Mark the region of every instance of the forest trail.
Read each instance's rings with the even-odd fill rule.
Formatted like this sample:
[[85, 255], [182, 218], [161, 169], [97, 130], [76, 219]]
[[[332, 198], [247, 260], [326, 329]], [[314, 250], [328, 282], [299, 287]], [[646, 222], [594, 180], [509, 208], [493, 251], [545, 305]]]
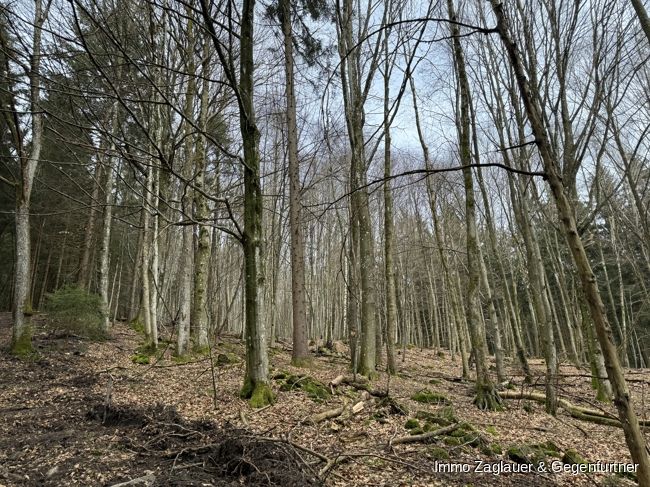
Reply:
[[[348, 359], [335, 353], [318, 355], [311, 370], [291, 368], [289, 351], [281, 347], [272, 348], [271, 365], [276, 404], [256, 411], [237, 396], [244, 368], [242, 343], [234, 337], [225, 337], [211, 353], [216, 363], [214, 380], [207, 356], [196, 356], [183, 363], [173, 360], [170, 347], [147, 360], [137, 351], [142, 336], [122, 323], [112, 327], [113, 340], [97, 343], [38, 330], [34, 342], [38, 355], [32, 360], [18, 360], [5, 352], [10, 339], [10, 321], [2, 314], [0, 322], [0, 486], [113, 485], [140, 477], [151, 482], [137, 485], [475, 485], [633, 485], [630, 481], [615, 475], [536, 473], [525, 474], [455, 473], [434, 472], [442, 465], [465, 464], [475, 468], [475, 460], [513, 465], [514, 447], [545, 444], [549, 461], [558, 461], [572, 448], [588, 462], [630, 462], [621, 429], [578, 421], [561, 412], [556, 419], [545, 414], [541, 404], [523, 401], [508, 401], [504, 412], [483, 412], [472, 406], [472, 383], [460, 380], [461, 361], [431, 350], [409, 349], [399, 356], [401, 374], [388, 382], [384, 372], [370, 386], [377, 396], [388, 388], [392, 403], [345, 384], [320, 390], [300, 386], [300, 382], [313, 382], [306, 377], [296, 379], [296, 374], [306, 374], [325, 385], [340, 374], [347, 374]], [[409, 434], [404, 424], [418, 417], [420, 425], [444, 416], [469, 425], [456, 434], [435, 438], [431, 443], [388, 444]], [[585, 372], [563, 363], [558, 391], [573, 402], [597, 409]], [[639, 417], [646, 418], [648, 411], [644, 388], [650, 373], [627, 370]], [[356, 414], [349, 411], [334, 419], [311, 424], [308, 420], [320, 412], [363, 401], [363, 409]], [[537, 384], [527, 389], [543, 390], [543, 362], [532, 360]], [[419, 403], [411, 398], [424, 388], [436, 394], [434, 403]], [[516, 389], [521, 387], [520, 377], [511, 376]]]

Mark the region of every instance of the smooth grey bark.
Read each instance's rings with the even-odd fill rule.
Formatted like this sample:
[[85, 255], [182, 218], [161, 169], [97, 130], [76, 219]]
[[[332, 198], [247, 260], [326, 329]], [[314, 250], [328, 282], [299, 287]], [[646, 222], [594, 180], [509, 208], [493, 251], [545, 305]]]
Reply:
[[293, 336], [292, 364], [299, 366], [307, 365], [310, 360], [307, 338], [307, 317], [305, 299], [305, 273], [304, 240], [302, 227], [301, 210], [302, 200], [301, 196], [300, 165], [298, 155], [298, 139], [296, 112], [296, 104], [294, 82], [294, 67], [291, 0], [280, 0], [284, 51], [284, 59], [286, 90], [287, 151], [289, 183], [289, 221], [291, 241], [290, 249], [291, 257], [292, 326]]
[[[197, 92], [196, 86], [194, 50], [196, 39], [194, 31], [194, 22], [190, 8], [186, 7], [188, 15], [186, 43], [186, 68], [188, 75], [186, 85], [184, 113], [185, 118], [184, 129], [185, 140], [183, 153], [184, 159], [182, 174], [184, 180], [181, 201], [181, 213], [183, 220], [192, 219], [193, 191], [187, 182], [191, 180], [194, 167], [194, 158], [196, 154], [196, 139], [193, 128], [188, 121], [193, 119], [193, 106]], [[193, 267], [192, 269], [194, 251], [193, 238], [193, 224], [185, 220], [182, 226], [181, 261], [178, 284], [180, 291], [176, 354], [181, 357], [188, 352], [190, 345], [190, 326], [192, 318], [193, 300]]]
[[115, 101], [112, 108], [111, 119], [110, 139], [107, 156], [107, 160], [105, 168], [106, 176], [104, 188], [103, 224], [100, 244], [99, 273], [99, 293], [102, 304], [103, 320], [103, 327], [106, 334], [109, 330], [110, 325], [109, 294], [110, 247], [112, 225], [113, 191], [116, 171], [118, 170], [115, 158], [116, 149], [115, 138], [118, 129], [119, 119], [119, 106], [117, 101]]
[[[205, 349], [208, 345], [208, 321], [207, 298], [208, 272], [208, 263], [210, 255], [210, 237], [207, 222], [209, 215], [209, 211], [207, 199], [203, 193], [204, 189], [207, 164], [206, 156], [207, 140], [204, 133], [198, 137], [194, 170], [196, 177], [194, 181], [195, 187], [193, 194], [194, 198], [194, 219], [197, 223], [198, 229], [198, 242], [195, 254], [193, 308], [191, 315], [195, 329], [195, 347], [199, 350]], [[203, 80], [200, 99], [199, 127], [205, 133], [208, 129], [209, 83]], [[209, 65], [210, 61], [208, 40], [205, 39], [203, 49], [203, 73], [209, 72]]]
[[[337, 27], [339, 54], [341, 60], [340, 69], [343, 88], [343, 96], [347, 130], [351, 153], [350, 175], [352, 190], [351, 201], [352, 209], [350, 213], [351, 219], [356, 217], [358, 228], [358, 239], [359, 247], [358, 258], [361, 301], [360, 314], [361, 321], [359, 341], [360, 349], [356, 370], [363, 375], [370, 376], [375, 373], [376, 359], [376, 292], [373, 281], [376, 266], [368, 190], [365, 186], [367, 166], [363, 129], [365, 125], [365, 112], [364, 105], [367, 98], [371, 81], [377, 68], [379, 57], [377, 52], [379, 48], [377, 44], [372, 56], [366, 76], [366, 83], [362, 86], [360, 67], [361, 63], [360, 50], [356, 48], [353, 25], [355, 19], [353, 0], [343, 0], [343, 6], [337, 1]], [[357, 32], [359, 38], [363, 38], [363, 34], [367, 29], [370, 15], [366, 12], [366, 18], [361, 23], [363, 32]]]

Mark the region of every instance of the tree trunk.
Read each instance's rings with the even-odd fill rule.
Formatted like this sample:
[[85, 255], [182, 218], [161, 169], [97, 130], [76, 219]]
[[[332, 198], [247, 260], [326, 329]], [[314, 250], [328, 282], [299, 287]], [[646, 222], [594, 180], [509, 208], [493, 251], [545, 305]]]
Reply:
[[[196, 339], [195, 346], [199, 351], [208, 347], [208, 321], [207, 302], [208, 264], [210, 253], [210, 240], [209, 229], [206, 223], [209, 216], [209, 210], [206, 197], [202, 192], [205, 188], [205, 175], [207, 167], [206, 152], [206, 138], [203, 134], [199, 137], [195, 159], [196, 163], [194, 170], [196, 175], [194, 193], [194, 213], [198, 228], [198, 245], [196, 251], [194, 273], [194, 295], [192, 316]], [[207, 131], [209, 95], [209, 87], [208, 80], [203, 80], [200, 104], [199, 124], [202, 131]], [[204, 42], [203, 55], [203, 72], [209, 72], [210, 59], [207, 38]]]
[[[480, 310], [479, 291], [481, 268], [476, 221], [476, 212], [472, 170], [469, 166], [472, 162], [470, 135], [471, 126], [470, 117], [470, 96], [469, 84], [465, 68], [464, 54], [459, 37], [459, 29], [456, 24], [451, 24], [454, 57], [458, 78], [459, 100], [460, 105], [459, 112], [460, 118], [457, 122], [457, 127], [459, 138], [459, 152], [463, 175], [465, 194], [465, 215], [468, 280], [467, 285], [466, 304], [468, 324], [472, 346], [475, 356], [477, 394], [474, 402], [479, 408], [493, 410], [501, 408], [501, 401], [490, 377], [487, 362], [487, 346], [484, 328], [480, 319]], [[447, 1], [450, 20], [457, 21], [452, 0]]]
[[[17, 144], [20, 172], [20, 176], [16, 186], [16, 202], [15, 225], [16, 232], [15, 245], [15, 260], [16, 258], [13, 304], [13, 327], [12, 331], [11, 352], [22, 355], [30, 353], [32, 349], [30, 320], [24, 315], [31, 312], [31, 303], [27, 302], [30, 285], [30, 214], [30, 204], [34, 178], [42, 149], [43, 129], [43, 117], [40, 107], [40, 72], [42, 27], [48, 12], [48, 8], [43, 9], [42, 0], [35, 0], [34, 27], [31, 61], [29, 76], [30, 88], [30, 104], [32, 112], [32, 130], [31, 153], [27, 155], [21, 141]], [[15, 133], [19, 133], [22, 128], [16, 123]], [[15, 101], [11, 103], [15, 109]]]
[[638, 465], [637, 479], [641, 487], [650, 487], [650, 461], [647, 454], [645, 440], [640, 430], [637, 416], [630, 401], [630, 396], [613, 340], [612, 331], [607, 319], [602, 299], [581, 238], [577, 229], [572, 207], [564, 189], [548, 139], [548, 135], [539, 105], [524, 74], [519, 53], [516, 46], [510, 37], [508, 26], [502, 5], [495, 0], [490, 0], [497, 20], [497, 30], [507, 52], [531, 126], [553, 197], [555, 201], [564, 232], [581, 281], [583, 290], [602, 350], [608, 375], [614, 392], [614, 400], [633, 461]]
[[305, 300], [305, 268], [304, 245], [301, 216], [301, 199], [300, 166], [298, 157], [296, 107], [294, 87], [294, 69], [291, 0], [281, 0], [280, 2], [284, 50], [286, 93], [287, 152], [289, 180], [289, 220], [291, 239], [291, 274], [293, 339], [292, 364], [296, 366], [304, 366], [309, 364], [310, 360], [307, 339], [307, 320]]
[[254, 88], [253, 77], [254, 66], [253, 55], [253, 36], [255, 0], [244, 0], [242, 8], [240, 47], [240, 77], [239, 84], [240, 108], [240, 128], [243, 140], [244, 162], [244, 229], [242, 237], [244, 256], [245, 280], [245, 337], [247, 353], [245, 379], [241, 394], [242, 398], [250, 398], [252, 407], [261, 407], [273, 401], [273, 397], [268, 378], [268, 352], [264, 326], [260, 319], [259, 305], [260, 288], [263, 284], [262, 261], [261, 257], [262, 194], [260, 185], [259, 132], [256, 122], [253, 95]]
[[385, 73], [384, 80], [384, 180], [384, 267], [386, 290], [386, 335], [387, 369], [389, 374], [396, 374], [395, 348], [395, 335], [397, 315], [397, 304], [394, 256], [394, 240], [393, 201], [390, 176], [391, 176], [391, 154], [390, 111], [390, 90], [389, 61], [388, 34], [384, 38]]
[[103, 327], [105, 332], [108, 333], [110, 324], [110, 313], [108, 308], [109, 298], [108, 294], [110, 261], [110, 245], [112, 225], [113, 189], [115, 178], [115, 174], [118, 169], [115, 159], [114, 161], [116, 149], [114, 137], [117, 132], [119, 119], [118, 102], [116, 101], [112, 106], [111, 140], [108, 151], [106, 169], [106, 177], [104, 189], [103, 225], [100, 246], [99, 287], [99, 292], [102, 304], [103, 320]]
[[94, 182], [89, 215], [84, 238], [84, 244], [77, 281], [79, 286], [84, 289], [88, 290], [90, 281], [91, 271], [90, 269], [91, 265], [90, 259], [92, 252], [92, 246], [95, 235], [95, 227], [98, 213], [96, 205], [99, 203], [100, 189], [102, 176], [101, 165], [99, 161], [95, 165], [93, 180]]

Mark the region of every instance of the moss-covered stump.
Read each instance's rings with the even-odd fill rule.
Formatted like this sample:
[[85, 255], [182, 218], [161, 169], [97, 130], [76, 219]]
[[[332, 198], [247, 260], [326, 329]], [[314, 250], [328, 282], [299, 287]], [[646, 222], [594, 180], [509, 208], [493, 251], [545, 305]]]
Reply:
[[451, 403], [447, 397], [440, 393], [435, 392], [428, 389], [422, 389], [411, 396], [411, 399], [418, 402], [426, 404], [439, 404], [447, 405]]
[[331, 394], [326, 385], [319, 381], [307, 375], [296, 375], [285, 372], [278, 372], [273, 377], [279, 384], [280, 390], [284, 391], [301, 390], [305, 392], [311, 399], [317, 402], [321, 402], [330, 398]]
[[409, 419], [405, 422], [404, 427], [405, 429], [410, 430], [421, 427], [420, 426], [420, 422], [416, 419], [413, 418]]
[[507, 456], [513, 461], [517, 463], [524, 463], [538, 465], [542, 462], [548, 463], [549, 458], [562, 458], [562, 454], [559, 448], [552, 441], [546, 441], [548, 442], [533, 444], [522, 444], [511, 446], [507, 451]]
[[10, 348], [10, 353], [15, 356], [23, 359], [32, 357], [35, 353], [32, 344], [32, 334], [30, 329], [26, 328], [23, 333], [19, 336], [13, 338]]
[[456, 416], [452, 405], [448, 405], [441, 408], [434, 413], [422, 410], [418, 410], [415, 415], [415, 418], [444, 427], [459, 422], [458, 418]]
[[291, 363], [292, 366], [299, 368], [311, 368], [313, 365], [313, 360], [311, 356], [306, 357], [292, 358]]
[[476, 385], [476, 395], [473, 402], [478, 408], [484, 411], [503, 411], [503, 405], [502, 400], [497, 391], [494, 385], [490, 383]]
[[224, 353], [219, 353], [216, 358], [215, 362], [215, 366], [220, 367], [240, 362], [240, 357], [235, 354], [231, 352]]
[[563, 463], [571, 465], [578, 464], [587, 464], [586, 460], [574, 449], [567, 449], [562, 456]]
[[275, 398], [270, 385], [264, 382], [259, 382], [255, 383], [248, 377], [247, 377], [240, 392], [240, 397], [243, 399], [249, 399], [249, 403], [252, 408], [260, 408], [274, 403]]

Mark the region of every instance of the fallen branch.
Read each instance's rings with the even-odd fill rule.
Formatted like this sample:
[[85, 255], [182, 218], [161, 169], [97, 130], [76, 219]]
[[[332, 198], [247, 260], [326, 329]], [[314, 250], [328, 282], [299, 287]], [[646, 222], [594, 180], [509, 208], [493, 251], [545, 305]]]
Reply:
[[397, 444], [425, 442], [435, 437], [447, 434], [452, 432], [458, 428], [460, 424], [456, 423], [451, 425], [441, 428], [437, 430], [420, 434], [414, 435], [410, 435], [396, 438], [392, 440], [388, 445], [391, 446]]
[[320, 413], [314, 415], [308, 420], [313, 424], [317, 424], [328, 419], [336, 418], [344, 413], [346, 405], [340, 407], [324, 411]]
[[372, 389], [367, 381], [363, 380], [359, 380], [360, 378], [355, 379], [354, 377], [345, 377], [341, 382], [355, 389], [367, 392], [374, 397], [383, 398], [388, 396], [388, 392], [386, 391], [376, 389]]
[[[611, 415], [603, 412], [575, 405], [567, 400], [560, 398], [558, 401], [558, 406], [565, 410], [571, 416], [577, 419], [608, 426], [622, 427], [620, 421]], [[501, 391], [500, 396], [504, 399], [519, 399], [532, 400], [544, 404], [546, 400], [545, 394], [534, 392], [512, 391]], [[650, 420], [639, 420], [640, 426], [650, 426]]]
[[155, 477], [152, 475], [145, 475], [145, 476], [130, 480], [129, 481], [116, 484], [114, 484], [110, 487], [123, 487], [141, 485], [147, 487], [151, 485], [155, 482]]

